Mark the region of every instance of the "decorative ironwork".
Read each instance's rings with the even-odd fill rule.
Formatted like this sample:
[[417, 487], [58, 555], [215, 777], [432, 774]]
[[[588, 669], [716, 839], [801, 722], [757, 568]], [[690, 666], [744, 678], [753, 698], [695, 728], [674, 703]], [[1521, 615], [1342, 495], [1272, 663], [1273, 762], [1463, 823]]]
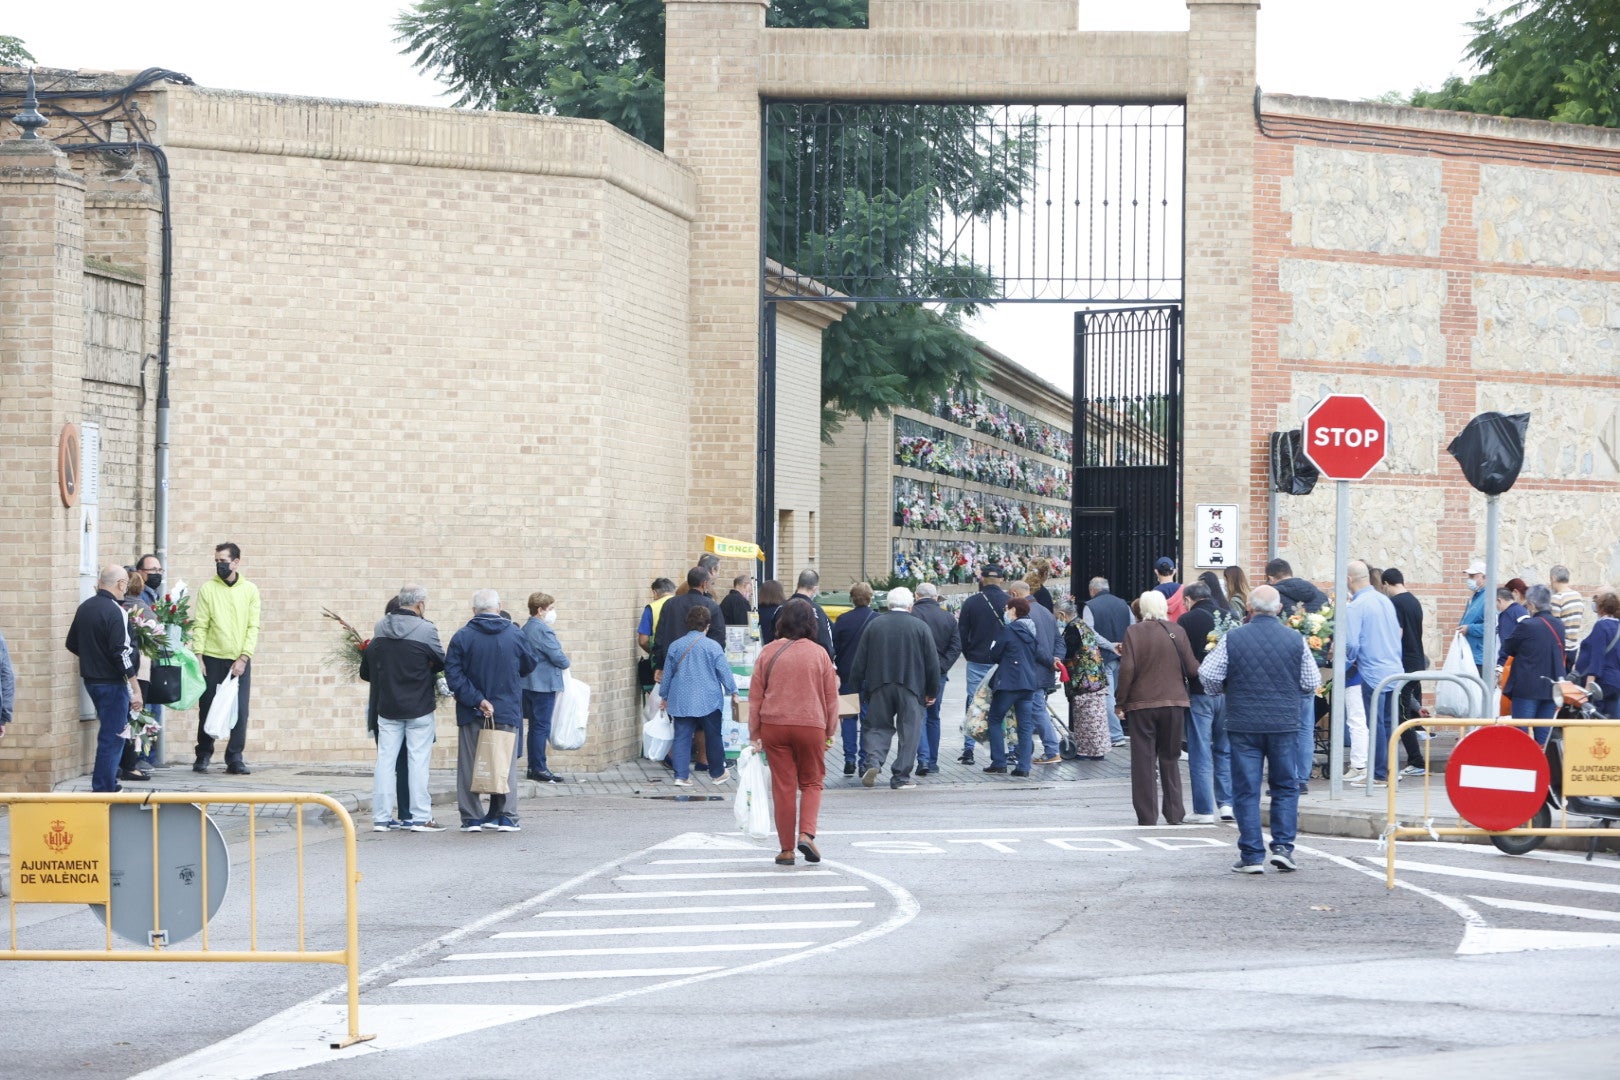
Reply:
[[1075, 466], [1073, 484], [1073, 565], [1077, 586], [1093, 575], [1107, 576], [1114, 593], [1128, 599], [1153, 584], [1152, 563], [1163, 555], [1181, 561], [1180, 502], [1182, 412], [1181, 311], [1177, 305], [1160, 306], [1079, 313], [1076, 318], [1075, 406]]
[[765, 255], [787, 267], [787, 296], [777, 292], [772, 299], [826, 300], [825, 288], [860, 301], [987, 302], [1141, 302], [1181, 299], [1184, 107], [1177, 105], [995, 105], [770, 102], [765, 105]]
[[33, 71], [29, 70], [27, 77], [26, 91], [21, 112], [12, 117], [12, 122], [22, 133], [20, 137], [22, 141], [39, 141], [38, 129], [45, 127], [49, 121], [39, 112], [36, 83]]

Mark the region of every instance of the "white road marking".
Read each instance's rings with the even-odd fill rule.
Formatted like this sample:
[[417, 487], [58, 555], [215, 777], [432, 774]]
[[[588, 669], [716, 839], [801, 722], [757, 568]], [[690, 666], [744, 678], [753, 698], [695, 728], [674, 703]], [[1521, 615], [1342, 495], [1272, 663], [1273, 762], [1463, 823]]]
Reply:
[[443, 958], [443, 962], [477, 961], [618, 955], [649, 955], [727, 952], [751, 952], [786, 951], [813, 946], [813, 941], [774, 943], [711, 943], [695, 945], [677, 945], [618, 947], [587, 949], [493, 951], [453, 954]]
[[529, 982], [552, 982], [614, 978], [666, 978], [696, 975], [720, 970], [717, 966], [680, 968], [616, 969], [564, 972], [532, 972], [432, 977], [416, 977], [397, 980], [390, 985], [394, 987]]
[[797, 922], [710, 924], [639, 927], [599, 927], [555, 930], [502, 932], [492, 935], [492, 939], [577, 937], [616, 935], [655, 935], [722, 932], [726, 933], [741, 932], [847, 928], [859, 925], [858, 920], [841, 921], [807, 921]]
[[715, 896], [730, 896], [869, 891], [866, 886], [805, 886], [800, 887], [750, 888], [711, 890], [623, 892], [615, 893], [583, 894], [573, 899], [581, 901], [610, 901], [655, 898], [669, 898]]
[[[1166, 825], [1138, 826], [1120, 825], [1078, 826], [1056, 825], [1041, 827], [988, 828], [883, 829], [861, 830], [830, 830], [819, 832], [818, 838], [833, 836], [924, 835], [976, 834], [1101, 832], [1162, 831], [1178, 832], [1221, 827], [1216, 825], [1188, 825], [1170, 826]], [[1225, 827], [1230, 828], [1232, 823], [1226, 823]]]
[[[1396, 869], [1445, 876], [1497, 882], [1505, 882], [1544, 888], [1607, 894], [1620, 894], [1620, 885], [1594, 882], [1579, 882], [1544, 876], [1506, 873], [1405, 860], [1396, 860]], [[1385, 860], [1368, 857], [1362, 857], [1368, 861], [1382, 865]]]
[[[753, 871], [689, 872], [651, 874], [629, 874], [617, 876], [614, 881], [696, 880], [744, 878], [782, 878], [782, 870], [758, 870]], [[810, 876], [835, 876], [835, 872], [830, 870], [800, 870], [792, 872], [795, 879]]]
[[1462, 764], [1458, 771], [1458, 783], [1460, 787], [1517, 792], [1532, 793], [1538, 791], [1536, 770], [1477, 765]]
[[[1396, 886], [1433, 900], [1456, 913], [1465, 923], [1465, 943], [1469, 932], [1488, 929], [1487, 921], [1475, 910], [1457, 898], [1397, 879]], [[1383, 881], [1385, 876], [1382, 871], [1361, 866], [1351, 859], [1304, 845], [1296, 844], [1296, 851], [1322, 858], [1342, 867]]]
[[1490, 906], [1503, 909], [1588, 919], [1602, 921], [1620, 922], [1620, 912], [1539, 903], [1481, 896], [1469, 896], [1471, 900]]
[[1620, 947], [1620, 934], [1490, 927], [1481, 929], [1470, 927], [1457, 951], [1458, 955], [1487, 955], [1513, 952]]
[[708, 865], [731, 864], [758, 864], [762, 861], [760, 856], [751, 856], [749, 857], [735, 857], [696, 859], [665, 859], [653, 860], [651, 865]]
[[841, 902], [782, 904], [748, 904], [681, 907], [620, 908], [590, 910], [549, 911], [537, 913], [534, 918], [577, 918], [616, 917], [632, 915], [716, 914], [734, 912], [808, 911], [846, 909], [872, 909], [877, 905], [871, 901], [845, 901]]

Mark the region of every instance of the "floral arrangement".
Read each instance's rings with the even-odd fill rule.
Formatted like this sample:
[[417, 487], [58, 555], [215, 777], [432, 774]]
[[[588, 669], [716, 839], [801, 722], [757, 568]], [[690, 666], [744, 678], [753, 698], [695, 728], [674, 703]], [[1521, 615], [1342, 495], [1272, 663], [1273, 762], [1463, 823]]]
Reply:
[[136, 606], [129, 609], [129, 625], [140, 653], [152, 660], [159, 661], [171, 658], [174, 654], [166, 629], [156, 618], [143, 607]]
[[1073, 516], [1063, 508], [1013, 500], [955, 488], [948, 488], [903, 477], [895, 477], [895, 524], [905, 528], [962, 532], [992, 532], [1013, 535], [1059, 538], [1068, 538]]
[[1226, 636], [1232, 629], [1242, 625], [1242, 621], [1233, 616], [1228, 612], [1217, 609], [1214, 618], [1214, 627], [1205, 637], [1209, 645], [1213, 646]]
[[1335, 608], [1331, 600], [1315, 613], [1304, 612], [1303, 605], [1299, 605], [1293, 613], [1286, 615], [1283, 622], [1303, 636], [1319, 667], [1331, 666]]
[[935, 400], [929, 410], [933, 415], [1067, 463], [1072, 460], [1073, 446], [1072, 434], [1028, 415], [994, 398], [975, 391], [960, 391], [951, 396]]
[[903, 466], [1050, 497], [1067, 501], [1070, 494], [1070, 475], [1068, 470], [1028, 460], [1017, 453], [980, 443], [901, 417], [896, 420], [895, 462]]
[[351, 624], [329, 609], [322, 608], [322, 617], [335, 621], [341, 629], [340, 637], [327, 653], [325, 662], [327, 666], [335, 668], [358, 680], [363, 655], [370, 642], [369, 638], [363, 637]]
[[894, 559], [893, 572], [896, 578], [944, 584], [964, 584], [976, 581], [978, 567], [992, 562], [1001, 566], [1009, 579], [1026, 575], [1031, 558], [1044, 557], [1051, 563], [1050, 577], [1061, 578], [1069, 574], [1069, 554], [1067, 548], [1006, 545], [951, 541], [909, 540], [896, 538], [894, 542]]
[[144, 757], [149, 754], [156, 739], [161, 726], [147, 707], [140, 710], [132, 710], [128, 719], [128, 726], [122, 734], [124, 738], [132, 740], [135, 744], [134, 749], [138, 755]]
[[174, 627], [179, 629], [180, 643], [190, 645], [194, 620], [190, 608], [190, 598], [188, 594], [182, 593], [177, 596], [173, 594], [166, 594], [153, 605], [153, 618], [173, 637]]

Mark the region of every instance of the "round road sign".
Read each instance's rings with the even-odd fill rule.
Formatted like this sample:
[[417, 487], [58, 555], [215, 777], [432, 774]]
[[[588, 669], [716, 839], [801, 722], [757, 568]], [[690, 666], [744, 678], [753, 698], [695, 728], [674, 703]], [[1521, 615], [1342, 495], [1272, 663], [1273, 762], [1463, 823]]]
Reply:
[[1388, 424], [1376, 407], [1366, 398], [1360, 395], [1334, 394], [1320, 400], [1306, 416], [1302, 425], [1303, 449], [1325, 478], [1333, 480], [1359, 480], [1364, 478], [1384, 459], [1388, 437]]
[[1460, 742], [1450, 756], [1446, 770], [1446, 787], [1449, 800], [1462, 818], [1479, 828], [1497, 832], [1517, 828], [1529, 821], [1546, 800], [1549, 782], [1549, 765], [1544, 749], [1526, 732], [1517, 727], [1491, 726], [1474, 731]]

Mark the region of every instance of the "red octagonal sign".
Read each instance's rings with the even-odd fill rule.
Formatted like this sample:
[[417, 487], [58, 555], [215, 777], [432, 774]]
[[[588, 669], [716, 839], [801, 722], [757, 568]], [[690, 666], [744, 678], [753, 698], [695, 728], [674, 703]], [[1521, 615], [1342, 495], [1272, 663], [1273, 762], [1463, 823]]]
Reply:
[[1364, 478], [1384, 459], [1388, 438], [1388, 426], [1382, 415], [1368, 399], [1360, 395], [1333, 394], [1320, 400], [1305, 417], [1302, 434], [1304, 451], [1327, 480], [1359, 480]]
[[1520, 827], [1532, 819], [1547, 797], [1550, 774], [1546, 753], [1531, 736], [1518, 727], [1490, 726], [1476, 730], [1460, 741], [1449, 757], [1446, 770], [1446, 794], [1460, 816], [1477, 827], [1491, 831], [1503, 831]]

